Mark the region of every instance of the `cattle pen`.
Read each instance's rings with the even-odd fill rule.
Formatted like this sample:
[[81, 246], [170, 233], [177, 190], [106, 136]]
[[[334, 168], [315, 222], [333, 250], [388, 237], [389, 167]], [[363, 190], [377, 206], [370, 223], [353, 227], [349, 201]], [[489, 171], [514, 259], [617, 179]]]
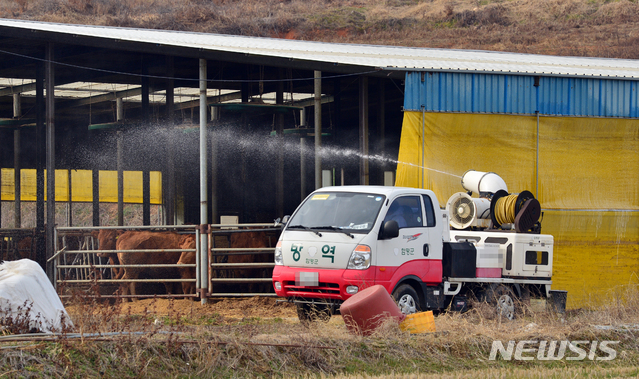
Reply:
[[[53, 281], [59, 296], [68, 298], [79, 292], [85, 297], [117, 298], [128, 300], [134, 298], [171, 297], [202, 299], [219, 297], [275, 296], [271, 283], [274, 248], [281, 231], [279, 224], [212, 224], [208, 225], [154, 226], [62, 227], [55, 228], [55, 253], [47, 262], [53, 265]], [[149, 248], [143, 245], [125, 246], [125, 234], [131, 235], [135, 233], [157, 235], [164, 233], [178, 234], [184, 244], [168, 246], [153, 245]], [[98, 237], [99, 233], [113, 233], [114, 237], [112, 245], [107, 244]], [[202, 233], [208, 236], [207, 252], [203, 252], [200, 241]], [[135, 263], [119, 261], [128, 257], [135, 257]], [[201, 272], [209, 272], [202, 280]], [[200, 270], [206, 264], [206, 270]]]

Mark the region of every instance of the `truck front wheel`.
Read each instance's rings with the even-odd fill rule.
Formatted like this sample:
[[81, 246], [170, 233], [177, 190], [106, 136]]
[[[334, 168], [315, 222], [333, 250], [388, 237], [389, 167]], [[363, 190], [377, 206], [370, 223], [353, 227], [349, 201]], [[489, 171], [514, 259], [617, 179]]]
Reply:
[[416, 292], [413, 287], [407, 284], [401, 285], [393, 291], [393, 296], [397, 303], [402, 313], [406, 315], [415, 313], [421, 311], [421, 307], [419, 303], [419, 298]]

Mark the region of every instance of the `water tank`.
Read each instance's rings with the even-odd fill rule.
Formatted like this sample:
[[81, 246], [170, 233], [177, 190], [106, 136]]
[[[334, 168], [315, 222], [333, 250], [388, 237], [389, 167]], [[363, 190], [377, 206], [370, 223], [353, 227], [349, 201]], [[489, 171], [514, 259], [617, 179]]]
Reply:
[[489, 196], [500, 190], [508, 191], [505, 181], [498, 175], [492, 172], [483, 172], [472, 170], [470, 170], [462, 175], [461, 183], [464, 189], [473, 192], [482, 196]]

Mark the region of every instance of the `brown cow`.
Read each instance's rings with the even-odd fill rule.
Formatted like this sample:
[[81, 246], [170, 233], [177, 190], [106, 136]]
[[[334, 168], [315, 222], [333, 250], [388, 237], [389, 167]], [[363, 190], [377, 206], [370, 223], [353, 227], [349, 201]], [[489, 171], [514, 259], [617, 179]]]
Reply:
[[[232, 233], [230, 237], [230, 248], [259, 248], [270, 247], [269, 240], [266, 232], [252, 231], [247, 232]], [[239, 264], [244, 263], [257, 263], [270, 261], [268, 255], [264, 254], [237, 254], [228, 256], [227, 262]], [[262, 268], [249, 268], [245, 269], [235, 269], [230, 272], [230, 277], [243, 278], [256, 278], [262, 276]], [[249, 286], [249, 292], [255, 292], [260, 285], [252, 283]]]
[[[92, 236], [98, 240], [98, 246], [100, 250], [116, 250], [116, 243], [119, 236], [124, 233], [122, 230], [106, 229], [102, 229], [98, 231], [92, 231]], [[97, 253], [97, 257], [104, 257], [108, 258], [111, 265], [119, 265], [120, 263], [117, 253]], [[112, 279], [120, 279], [124, 274], [124, 268], [112, 268]]]
[[17, 253], [16, 259], [29, 259], [34, 260], [35, 257], [32, 257], [33, 247], [33, 237], [25, 237], [18, 241], [16, 245]]
[[[192, 251], [185, 251], [181, 253], [180, 258], [177, 263], [178, 265], [191, 264], [196, 264], [196, 252]], [[196, 277], [196, 267], [185, 267], [183, 268], [179, 268], [180, 275], [182, 279], [192, 279]], [[180, 248], [185, 249], [194, 249], [196, 245], [195, 235], [188, 235], [183, 241], [180, 246]], [[182, 286], [183, 294], [195, 294], [195, 282], [182, 282]]]
[[[118, 252], [117, 255], [120, 262], [124, 265], [157, 264], [176, 264], [180, 257], [181, 252], [165, 252], [164, 249], [178, 249], [188, 236], [179, 234], [174, 232], [157, 232], [142, 231], [138, 232], [126, 232], [119, 236], [116, 246], [116, 250], [135, 250], [142, 249], [157, 250], [159, 251], [148, 253], [132, 253]], [[130, 267], [124, 269], [124, 274], [122, 279], [139, 279], [144, 274], [150, 277], [159, 279], [166, 278], [177, 278], [177, 269], [173, 267], [163, 268], [152, 268]], [[136, 289], [135, 282], [131, 282], [128, 290], [126, 284], [122, 288], [122, 294], [125, 295], [129, 292], [132, 295], [136, 295]], [[172, 293], [172, 283], [164, 283], [168, 294]]]

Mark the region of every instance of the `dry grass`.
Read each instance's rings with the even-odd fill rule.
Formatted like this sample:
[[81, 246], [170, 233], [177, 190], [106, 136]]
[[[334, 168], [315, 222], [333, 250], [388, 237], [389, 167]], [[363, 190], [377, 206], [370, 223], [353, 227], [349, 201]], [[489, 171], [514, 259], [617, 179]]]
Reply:
[[467, 49], [476, 49], [564, 55], [634, 58], [639, 57], [639, 4], [637, 0], [514, 0], [510, 1], [492, 0], [320, 0], [311, 2], [303, 0], [195, 0], [176, 2], [168, 0], [133, 0], [124, 2], [117, 0], [0, 0], [0, 17], [71, 23], [163, 29], [339, 42]]
[[[369, 337], [349, 334], [341, 317], [335, 316], [327, 323], [300, 324], [295, 317], [295, 308], [265, 298], [212, 300], [207, 306], [188, 300], [146, 300], [130, 305], [98, 303], [91, 299], [76, 297], [67, 307], [76, 328], [85, 337], [76, 339], [72, 334], [49, 341], [39, 341], [33, 337], [22, 336], [20, 342], [1, 340], [0, 370], [8, 377], [42, 376], [49, 377], [212, 377], [235, 378], [271, 377], [410, 378], [445, 377], [565, 377], [567, 372], [574, 376], [626, 376], [639, 374], [639, 346], [636, 337], [639, 320], [639, 291], [636, 286], [619, 288], [617, 299], [598, 309], [569, 311], [565, 316], [526, 306], [516, 321], [501, 320], [489, 307], [479, 304], [466, 314], [446, 313], [435, 318], [437, 333], [414, 335], [401, 331], [394, 322], [386, 322]], [[536, 340], [617, 340], [617, 358], [611, 362], [577, 361], [488, 361], [493, 340], [507, 341]], [[101, 333], [98, 340], [92, 333]]]

